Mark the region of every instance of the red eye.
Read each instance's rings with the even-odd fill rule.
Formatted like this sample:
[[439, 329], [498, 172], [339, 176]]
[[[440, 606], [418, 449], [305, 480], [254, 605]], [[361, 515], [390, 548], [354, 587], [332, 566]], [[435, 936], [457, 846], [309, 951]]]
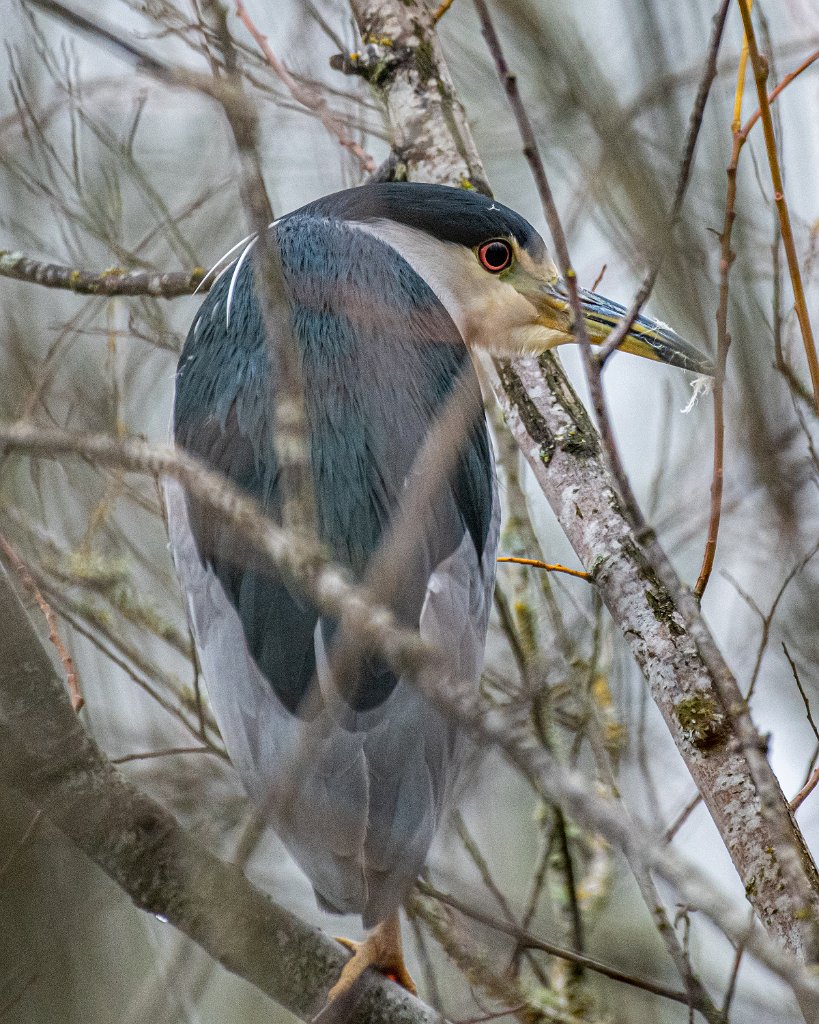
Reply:
[[500, 239], [495, 239], [483, 243], [478, 250], [478, 257], [483, 267], [491, 273], [498, 273], [505, 269], [511, 264], [513, 256], [512, 247], [507, 241]]

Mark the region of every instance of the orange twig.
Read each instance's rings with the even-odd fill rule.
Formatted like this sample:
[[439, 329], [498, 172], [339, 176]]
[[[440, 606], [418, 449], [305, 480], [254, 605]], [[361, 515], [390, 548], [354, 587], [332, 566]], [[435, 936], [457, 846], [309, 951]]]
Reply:
[[271, 68], [296, 101], [315, 113], [328, 132], [336, 137], [340, 145], [352, 152], [363, 172], [370, 173], [375, 169], [375, 159], [349, 136], [344, 125], [317, 90], [301, 83], [297, 80], [271, 48], [266, 36], [259, 31], [246, 9], [242, 0], [235, 0], [236, 14], [256, 42]]
[[819, 363], [805, 297], [788, 208], [784, 193], [784, 187], [776, 149], [776, 143], [768, 96], [765, 85], [769, 68], [759, 53], [754, 34], [750, 11], [749, 0], [738, 0], [741, 12], [756, 84], [776, 207], [779, 217], [781, 232], [794, 294], [794, 304], [801, 332], [812, 383], [815, 406], [819, 414]]
[[495, 560], [500, 563], [507, 563], [518, 564], [542, 569], [548, 571], [560, 572], [566, 574], [589, 581], [593, 578], [589, 573], [583, 571], [571, 569], [560, 564], [549, 564], [539, 560], [515, 557], [499, 557]]
[[55, 647], [65, 672], [67, 685], [75, 713], [79, 713], [85, 702], [80, 691], [72, 656], [66, 648], [58, 632], [55, 613], [41, 593], [27, 567], [14, 550], [4, 536], [0, 533], [0, 547], [17, 574], [23, 586], [34, 598], [45, 618], [49, 629], [49, 638]]
[[735, 93], [733, 117], [731, 127], [732, 133], [738, 132], [741, 126], [741, 112], [746, 74], [748, 51], [748, 42], [747, 37], [743, 31], [743, 37], [738, 66], [737, 83]]
[[442, 0], [433, 15], [433, 20], [437, 23], [447, 12], [452, 5], [453, 0]]
[[[782, 91], [814, 63], [819, 59], [819, 48], [812, 53], [796, 68], [791, 72], [784, 76], [780, 82], [768, 95], [768, 104], [771, 105], [778, 98]], [[750, 117], [742, 129], [742, 134], [746, 137], [755, 124], [760, 119], [762, 112], [761, 108], [757, 108], [753, 115]]]
[[[737, 170], [740, 154], [754, 126], [762, 117], [762, 107], [758, 108], [740, 129], [739, 127], [745, 75], [740, 75], [737, 82], [732, 129], [733, 141], [730, 161], [726, 170], [728, 181], [723, 229], [721, 235], [720, 290], [717, 314], [717, 365], [714, 384], [714, 464], [711, 488], [711, 506], [707, 539], [701, 568], [694, 590], [699, 598], [703, 594], [713, 569], [721, 516], [724, 464], [724, 381], [727, 356], [731, 341], [727, 328], [729, 275], [735, 256], [731, 248], [731, 236], [736, 215], [735, 208], [737, 185]], [[784, 77], [778, 86], [767, 96], [768, 108], [790, 84], [819, 58], [819, 50], [816, 50], [794, 70]]]

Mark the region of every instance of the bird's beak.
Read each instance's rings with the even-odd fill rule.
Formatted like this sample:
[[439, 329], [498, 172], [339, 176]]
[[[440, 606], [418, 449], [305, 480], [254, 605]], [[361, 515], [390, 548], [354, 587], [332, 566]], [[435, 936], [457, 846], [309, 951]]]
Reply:
[[[662, 322], [640, 315], [635, 320], [630, 330], [619, 347], [623, 351], [685, 369], [701, 375], [713, 376], [715, 371], [712, 362]], [[561, 279], [550, 283], [540, 281], [536, 290], [526, 288], [526, 296], [536, 307], [539, 314], [538, 321], [542, 326], [557, 332], [571, 333], [571, 310], [566, 289]], [[579, 289], [585, 326], [592, 344], [602, 344], [626, 313], [625, 307], [596, 293]]]

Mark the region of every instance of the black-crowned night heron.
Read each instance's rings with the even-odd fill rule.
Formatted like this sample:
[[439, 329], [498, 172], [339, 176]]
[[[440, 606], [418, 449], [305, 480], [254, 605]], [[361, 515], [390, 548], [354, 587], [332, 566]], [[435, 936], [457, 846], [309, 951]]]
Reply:
[[[521, 215], [473, 191], [431, 185], [390, 183], [367, 186], [330, 195], [284, 217], [274, 225], [292, 317], [292, 333], [301, 356], [316, 509], [321, 538], [333, 555], [361, 579], [412, 480], [415, 460], [457, 379], [478, 391], [470, 348], [506, 355], [541, 351], [573, 340], [568, 299], [541, 237]], [[319, 904], [332, 912], [361, 914], [365, 927], [378, 926], [348, 964], [335, 991], [345, 988], [370, 963], [411, 987], [402, 959], [397, 910], [424, 863], [457, 769], [459, 747], [452, 724], [407, 682], [371, 657], [361, 664], [355, 686], [336, 692], [328, 665], [335, 624], [286, 587], [272, 565], [247, 559], [242, 539], [171, 485], [169, 507], [172, 548], [185, 591], [208, 694], [229, 753], [243, 781], [313, 885]], [[275, 520], [281, 509], [274, 443], [273, 374], [249, 258], [252, 241], [221, 272], [192, 325], [178, 367], [173, 421], [176, 443], [251, 493]], [[495, 573], [499, 507], [490, 443], [480, 412], [462, 442], [452, 471], [426, 507], [412, 556], [394, 570], [402, 576], [392, 608], [398, 620], [441, 651], [454, 679], [478, 684]], [[706, 360], [664, 325], [639, 317], [622, 348], [700, 373], [711, 372]], [[603, 340], [624, 309], [598, 295], [582, 292], [587, 328], [593, 341]]]

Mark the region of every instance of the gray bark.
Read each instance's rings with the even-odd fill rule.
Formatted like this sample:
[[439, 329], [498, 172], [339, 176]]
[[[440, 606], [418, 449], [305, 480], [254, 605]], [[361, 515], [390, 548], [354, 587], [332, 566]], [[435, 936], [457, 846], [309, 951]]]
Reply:
[[[635, 654], [680, 753], [706, 803], [745, 887], [746, 895], [767, 929], [807, 962], [816, 961], [819, 911], [819, 874], [749, 720], [738, 688], [700, 615], [695, 622], [680, 581], [653, 565], [618, 505], [614, 487], [602, 459], [598, 435], [556, 360], [548, 354], [539, 361], [529, 359], [497, 364], [492, 386], [510, 425], [553, 510], [584, 566], [592, 573], [613, 618]], [[380, 40], [384, 51], [377, 80], [392, 125], [424, 125], [422, 138], [397, 140], [409, 178], [455, 185], [485, 180], [469, 129], [454, 95], [449, 109], [435, 99], [441, 84], [451, 82], [435, 36], [431, 13], [422, 0], [350, 0], [363, 39]], [[422, 160], [411, 157], [425, 139], [435, 140]]]
[[[246, 880], [239, 869], [220, 861], [194, 840], [164, 808], [132, 787], [101, 754], [74, 714], [66, 691], [1, 565], [0, 568], [0, 780], [44, 812], [46, 817], [125, 890], [139, 908], [163, 917], [195, 941], [225, 967], [253, 984], [305, 1021], [310, 1021], [323, 1004], [349, 954], [339, 945], [270, 900]], [[368, 983], [351, 1019], [359, 1024], [439, 1024], [440, 1016], [393, 983], [374, 976]]]
[[621, 511], [603, 462], [597, 436], [581, 403], [566, 384], [553, 355], [499, 366], [493, 383], [511, 430], [583, 566], [591, 573], [605, 603], [640, 666], [677, 747], [699, 789], [746, 888], [746, 894], [768, 930], [782, 939], [787, 947], [807, 957], [803, 942], [803, 910], [816, 910], [816, 869], [772, 771], [767, 781], [798, 855], [804, 887], [795, 891], [781, 867], [769, 820], [762, 814], [760, 789], [736, 732], [733, 714], [725, 708], [707, 667], [672, 598], [638, 544]]

